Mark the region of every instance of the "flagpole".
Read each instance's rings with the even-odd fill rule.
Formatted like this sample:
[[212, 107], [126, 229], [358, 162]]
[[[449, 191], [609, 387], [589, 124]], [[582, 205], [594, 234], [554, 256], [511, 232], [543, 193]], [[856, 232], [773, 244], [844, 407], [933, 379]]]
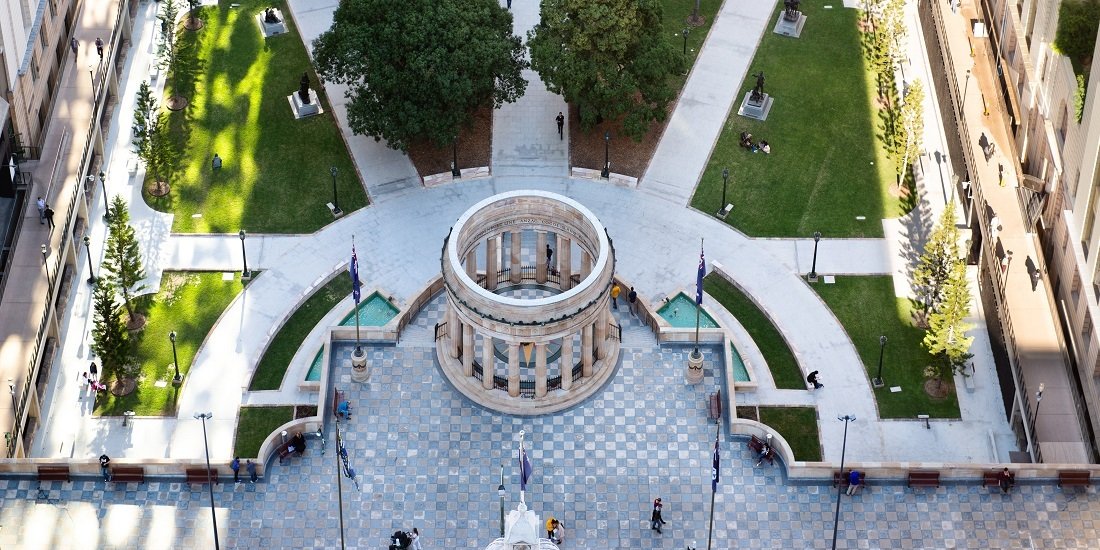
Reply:
[[[710, 515], [708, 534], [708, 544], [707, 549], [711, 550], [714, 519], [715, 498], [717, 485], [717, 480], [712, 485], [712, 493]], [[718, 442], [720, 437], [721, 425], [720, 422], [717, 427], [715, 444], [717, 449]], [[717, 463], [714, 467], [720, 467]]]
[[[695, 339], [693, 357], [698, 358], [700, 354], [699, 349], [699, 334], [701, 314], [702, 304], [701, 306], [702, 286], [702, 281], [700, 277], [697, 283], [697, 293], [696, 316]], [[703, 240], [701, 237], [701, 252], [699, 272], [701, 275], [704, 268], [703, 261]]]
[[338, 451], [333, 454], [337, 465], [337, 476], [339, 512], [340, 537], [342, 550], [346, 550], [344, 530], [343, 504], [342, 499], [342, 481], [341, 460], [340, 456], [341, 440], [339, 424], [339, 415], [335, 415], [336, 435], [336, 450]]
[[[360, 300], [361, 296], [356, 292], [354, 314], [356, 322], [356, 344], [355, 355], [361, 358], [362, 354], [360, 336], [360, 322], [359, 318]], [[353, 261], [355, 265], [353, 272], [355, 279], [352, 286], [358, 288], [359, 283], [358, 276], [358, 264], [357, 257], [354, 252], [355, 236], [352, 236], [353, 244]]]
[[[521, 478], [524, 474], [523, 470], [524, 442], [525, 431], [521, 430], [519, 433], [520, 439], [520, 451], [521, 473]], [[521, 505], [525, 505], [525, 483], [521, 483], [521, 487], [520, 496]]]

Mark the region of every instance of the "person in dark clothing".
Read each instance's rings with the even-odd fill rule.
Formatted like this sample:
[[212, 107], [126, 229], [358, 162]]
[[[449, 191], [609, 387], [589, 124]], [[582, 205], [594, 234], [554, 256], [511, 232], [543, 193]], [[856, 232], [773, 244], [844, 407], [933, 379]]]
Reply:
[[821, 388], [823, 385], [819, 379], [819, 371], [815, 370], [810, 373], [807, 377], [807, 381], [812, 385], [814, 390]]
[[98, 368], [95, 362], [90, 363], [89, 371], [91, 376], [93, 380], [98, 380]]
[[634, 288], [635, 287], [630, 287], [630, 290], [628, 294], [628, 302], [630, 311], [633, 316], [637, 316], [637, 310], [636, 312], [637, 304], [637, 293]]
[[658, 497], [654, 500], [651, 518], [651, 529], [657, 531], [660, 535], [662, 532], [662, 526], [666, 523], [662, 517], [662, 507], [663, 509], [662, 499]]
[[231, 462], [230, 466], [233, 473], [234, 479], [234, 483], [239, 483], [241, 482], [239, 478], [240, 464], [239, 457], [235, 457]]
[[1014, 474], [1006, 467], [997, 476], [1002, 492], [1007, 494], [1015, 484]]
[[103, 454], [99, 457], [99, 461], [101, 466], [101, 472], [106, 483], [112, 481], [112, 476], [109, 467], [110, 459], [108, 455]]
[[304, 436], [301, 432], [297, 432], [292, 438], [292, 444], [296, 451], [299, 456], [303, 455], [306, 448], [306, 442]]
[[563, 141], [563, 131], [565, 120], [565, 118], [562, 112], [559, 112], [556, 118], [557, 127], [559, 135], [559, 139]]
[[50, 229], [54, 229], [54, 222], [53, 218], [54, 214], [54, 210], [48, 205], [46, 205], [43, 211], [43, 216], [48, 224]]

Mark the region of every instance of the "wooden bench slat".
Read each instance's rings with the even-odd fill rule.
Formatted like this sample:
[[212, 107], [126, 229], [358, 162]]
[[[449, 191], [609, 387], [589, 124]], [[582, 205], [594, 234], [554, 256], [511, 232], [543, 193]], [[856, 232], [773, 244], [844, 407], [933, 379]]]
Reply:
[[208, 483], [208, 474], [213, 483], [219, 483], [218, 471], [212, 467], [209, 471], [205, 469], [186, 469], [186, 475], [187, 483], [196, 484], [204, 484]]
[[37, 477], [38, 481], [71, 481], [69, 467], [64, 465], [46, 465], [46, 466], [37, 466]]
[[908, 486], [912, 487], [916, 486], [921, 487], [939, 487], [940, 483], [939, 477], [940, 475], [938, 471], [910, 471], [908, 474]]
[[1089, 470], [1064, 470], [1058, 472], [1058, 483], [1059, 487], [1082, 487], [1087, 486], [1091, 483]]
[[112, 481], [117, 482], [133, 482], [144, 483], [144, 471], [143, 467], [137, 466], [117, 466], [119, 467], [111, 467]]

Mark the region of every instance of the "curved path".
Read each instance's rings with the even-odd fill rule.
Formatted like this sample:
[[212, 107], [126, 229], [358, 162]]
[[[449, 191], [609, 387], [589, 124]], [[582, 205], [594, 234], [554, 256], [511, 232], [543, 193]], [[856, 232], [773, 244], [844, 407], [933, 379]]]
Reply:
[[[197, 354], [180, 397], [180, 419], [139, 419], [132, 432], [118, 432], [105, 420], [59, 410], [37, 447], [40, 455], [98, 456], [102, 449], [115, 456], [193, 458], [202, 457], [202, 425], [190, 419], [195, 412], [214, 412], [214, 420], [208, 424], [212, 460], [230, 459], [237, 413], [254, 366], [283, 320], [332, 272], [346, 268], [354, 234], [366, 287], [377, 287], [404, 300], [438, 273], [440, 248], [450, 226], [468, 206], [495, 193], [518, 189], [540, 189], [565, 194], [590, 208], [604, 222], [617, 248], [619, 274], [637, 287], [646, 300], [694, 285], [698, 242], [705, 236], [707, 261], [716, 261], [761, 304], [785, 336], [804, 370], [821, 370], [828, 387], [812, 394], [761, 389], [759, 395], [739, 394], [739, 399], [765, 404], [812, 403], [817, 405], [825, 460], [839, 460], [842, 423], [829, 420], [846, 413], [861, 418], [849, 430], [859, 445], [848, 448], [849, 459], [869, 461], [931, 460], [994, 461], [989, 445], [961, 445], [1011, 433], [996, 411], [925, 430], [919, 422], [879, 421], [866, 372], [844, 328], [801, 277], [809, 268], [814, 243], [807, 239], [750, 239], [687, 204], [774, 8], [774, 2], [725, 2], [647, 173], [635, 190], [598, 182], [543, 175], [548, 171], [528, 170], [433, 188], [421, 188], [406, 158], [348, 130], [340, 86], [327, 91], [373, 203], [310, 235], [249, 235], [249, 266], [263, 271], [229, 306]], [[168, 235], [171, 218], [146, 209], [135, 186], [130, 187], [134, 217], [148, 249], [159, 251], [147, 264], [154, 283], [162, 270], [239, 270], [240, 242], [235, 235]], [[838, 239], [821, 241], [817, 271], [832, 274], [890, 274], [897, 270], [895, 255], [885, 239]], [[318, 3], [294, 0], [289, 3], [306, 44], [330, 25], [334, 0]], [[523, 137], [537, 131], [531, 142], [541, 142], [554, 123], [533, 124], [526, 108], [499, 111], [493, 134]], [[66, 434], [54, 432], [65, 417], [79, 419], [81, 427], [67, 451]], [[514, 2], [515, 11], [538, 10], [536, 2]], [[547, 93], [537, 96], [555, 106], [561, 99]], [[114, 154], [124, 154], [126, 140], [116, 140]], [[556, 156], [547, 167], [560, 174]], [[516, 20], [535, 21], [527, 13]]]

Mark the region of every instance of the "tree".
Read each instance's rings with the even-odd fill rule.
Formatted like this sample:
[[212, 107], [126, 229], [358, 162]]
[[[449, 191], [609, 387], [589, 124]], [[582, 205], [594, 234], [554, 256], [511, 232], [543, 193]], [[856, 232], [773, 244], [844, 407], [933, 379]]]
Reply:
[[929, 238], [913, 274], [913, 286], [919, 300], [927, 313], [939, 311], [946, 298], [948, 284], [956, 265], [961, 264], [959, 241], [959, 231], [956, 225], [956, 216], [954, 202], [948, 201], [939, 221]]
[[201, 6], [201, 0], [187, 0], [188, 6], [188, 25], [193, 29], [195, 29], [196, 21], [199, 21], [196, 17], [196, 13], [197, 9]]
[[131, 349], [130, 342], [122, 322], [121, 311], [116, 301], [116, 289], [110, 280], [101, 279], [94, 288], [93, 295], [93, 309], [94, 317], [92, 333], [92, 350], [100, 359], [104, 374], [111, 373], [117, 374], [131, 360]]
[[175, 49], [175, 39], [176, 21], [178, 16], [179, 6], [175, 0], [166, 0], [160, 3], [160, 14], [156, 17], [160, 22], [160, 27], [159, 31], [160, 40], [157, 52], [158, 65], [163, 69], [168, 70], [174, 65]]
[[582, 128], [589, 129], [603, 119], [617, 120], [621, 118], [627, 134], [639, 140], [652, 122], [664, 120], [668, 105], [675, 95], [671, 77], [682, 72], [685, 61], [681, 52], [664, 35], [661, 3], [656, 0], [542, 0], [541, 20], [527, 36], [533, 66], [550, 91], [560, 94], [579, 109]]
[[884, 45], [889, 57], [894, 64], [903, 58], [902, 42], [907, 38], [907, 29], [904, 12], [905, 0], [880, 0], [881, 10], [882, 15], [877, 29], [883, 36]]
[[921, 80], [914, 80], [906, 91], [898, 115], [898, 120], [894, 127], [894, 159], [897, 167], [898, 185], [899, 191], [904, 180], [903, 176], [908, 169], [910, 162], [915, 159], [923, 150], [923, 104], [925, 96]]
[[134, 116], [134, 137], [132, 142], [135, 147], [134, 151], [138, 154], [139, 158], [146, 160], [146, 149], [150, 142], [149, 137], [151, 129], [151, 123], [158, 112], [158, 106], [148, 81], [143, 81], [138, 91]]
[[512, 15], [493, 0], [408, 0], [396, 3], [386, 0], [342, 0], [334, 15], [334, 25], [314, 41], [314, 56], [318, 72], [324, 80], [348, 85], [348, 122], [354, 133], [374, 136], [376, 140], [385, 139], [390, 148], [405, 151], [413, 140], [427, 139], [438, 145], [449, 144], [476, 109], [487, 106], [498, 107], [519, 98], [527, 87], [521, 71], [528, 66], [520, 38], [512, 34]]
[[[170, 180], [178, 161], [179, 154], [173, 145], [169, 125], [168, 114], [159, 111], [151, 120], [151, 124], [144, 139], [144, 147], [138, 151], [139, 158], [146, 162], [147, 169], [153, 173], [154, 179], [154, 188], [158, 189], [170, 185]], [[167, 193], [167, 188], [162, 193], [154, 192], [157, 196], [161, 196]]]
[[952, 267], [944, 292], [944, 300], [939, 309], [929, 317], [929, 328], [923, 341], [924, 346], [932, 356], [930, 370], [934, 378], [942, 384], [945, 378], [964, 370], [967, 362], [973, 355], [969, 351], [974, 338], [965, 336], [966, 331], [973, 327], [964, 320], [969, 315], [971, 295], [966, 274], [966, 264], [957, 260]]
[[135, 314], [131, 301], [131, 294], [140, 290], [139, 283], [146, 277], [142, 264], [139, 244], [136, 238], [134, 229], [129, 223], [130, 219], [126, 202], [122, 197], [116, 195], [111, 208], [112, 216], [109, 226], [109, 233], [105, 255], [104, 267], [112, 284], [121, 291], [131, 326], [140, 323]]

